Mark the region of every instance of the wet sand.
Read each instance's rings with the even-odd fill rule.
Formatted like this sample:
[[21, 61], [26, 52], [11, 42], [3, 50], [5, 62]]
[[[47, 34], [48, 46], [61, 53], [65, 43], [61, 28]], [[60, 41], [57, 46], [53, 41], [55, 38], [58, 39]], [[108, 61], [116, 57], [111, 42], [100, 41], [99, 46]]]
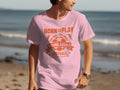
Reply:
[[[28, 64], [24, 64], [12, 63], [4, 62], [0, 62], [0, 90], [28, 90], [28, 82], [29, 71]], [[90, 82], [88, 86], [85, 88], [81, 90], [119, 90], [120, 88], [120, 74], [110, 73], [106, 72], [108, 73], [104, 73], [97, 71], [93, 71], [92, 69], [91, 75]]]

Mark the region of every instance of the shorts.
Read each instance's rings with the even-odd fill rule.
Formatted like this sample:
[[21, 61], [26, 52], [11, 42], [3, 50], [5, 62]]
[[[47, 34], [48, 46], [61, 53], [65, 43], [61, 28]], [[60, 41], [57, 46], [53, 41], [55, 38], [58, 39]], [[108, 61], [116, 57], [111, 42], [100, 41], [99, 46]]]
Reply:
[[47, 89], [40, 88], [37, 90], [45, 90]]
[[[39, 88], [38, 90], [47, 90], [45, 89]], [[73, 89], [76, 90], [81, 90], [79, 88], [75, 88], [77, 89]]]

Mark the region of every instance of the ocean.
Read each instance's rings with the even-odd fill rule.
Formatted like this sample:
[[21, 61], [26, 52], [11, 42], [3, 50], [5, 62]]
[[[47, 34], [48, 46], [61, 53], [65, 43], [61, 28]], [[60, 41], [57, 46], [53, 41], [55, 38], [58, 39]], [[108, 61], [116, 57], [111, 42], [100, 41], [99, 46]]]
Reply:
[[[120, 72], [120, 12], [107, 12], [89, 11], [78, 11], [86, 15], [87, 18], [92, 28], [96, 35], [93, 39], [94, 54], [93, 67], [100, 68], [102, 68], [102, 71], [113, 71]], [[41, 12], [43, 11], [41, 10], [30, 10], [0, 10], [0, 54], [0, 59], [2, 60], [7, 56], [13, 56], [19, 59], [20, 63], [21, 62], [23, 61], [28, 62], [28, 49], [25, 47], [30, 45], [25, 41], [25, 40], [28, 27], [32, 18], [32, 17]], [[16, 52], [20, 52], [23, 54], [20, 56], [15, 56], [14, 53]], [[83, 51], [83, 47], [81, 47], [81, 51]], [[20, 48], [24, 48], [23, 50]], [[25, 54], [26, 52], [26, 56]]]

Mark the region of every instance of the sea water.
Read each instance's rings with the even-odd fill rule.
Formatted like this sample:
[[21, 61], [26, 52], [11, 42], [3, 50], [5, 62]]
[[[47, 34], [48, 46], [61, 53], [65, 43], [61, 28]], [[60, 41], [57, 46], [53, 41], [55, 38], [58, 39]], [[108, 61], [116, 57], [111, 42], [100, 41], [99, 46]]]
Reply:
[[[87, 18], [92, 28], [96, 35], [93, 39], [94, 54], [95, 56], [93, 64], [93, 66], [100, 68], [102, 68], [105, 70], [111, 70], [110, 65], [111, 67], [115, 66], [113, 70], [118, 69], [120, 69], [120, 48], [120, 12], [102, 12], [84, 11], [78, 11], [86, 15]], [[25, 40], [28, 27], [32, 18], [36, 15], [43, 11], [43, 10], [32, 11], [28, 10], [0, 10], [0, 45], [4, 46], [5, 45], [16, 45], [22, 46], [29, 45]], [[3, 46], [1, 49], [0, 47], [0, 53], [3, 53], [1, 54], [0, 55], [0, 59], [2, 59], [4, 53], [5, 55], [8, 48], [4, 47]], [[28, 57], [28, 53], [24, 56], [24, 60], [26, 60]], [[24, 52], [25, 52], [29, 49], [24, 49], [27, 50], [25, 51], [19, 51], [21, 52], [24, 54]], [[82, 52], [83, 51], [83, 47], [81, 47]], [[13, 49], [12, 50], [10, 47], [9, 50], [11, 49], [11, 53]], [[9, 55], [8, 52], [7, 55]], [[16, 50], [18, 51], [20, 50]], [[104, 69], [103, 67], [104, 65]], [[116, 63], [113, 63], [114, 62]], [[116, 67], [118, 68], [115, 68]]]

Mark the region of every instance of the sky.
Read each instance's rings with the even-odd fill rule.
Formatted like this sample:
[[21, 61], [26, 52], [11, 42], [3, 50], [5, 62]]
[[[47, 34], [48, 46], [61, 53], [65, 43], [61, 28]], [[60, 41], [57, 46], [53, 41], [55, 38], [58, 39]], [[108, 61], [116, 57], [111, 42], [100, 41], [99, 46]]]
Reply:
[[[85, 10], [90, 11], [120, 11], [120, 0], [76, 0], [76, 3], [73, 8], [75, 10], [82, 10], [87, 11]], [[0, 0], [0, 8], [16, 9], [23, 10], [43, 10], [47, 9], [51, 7], [50, 0]]]

